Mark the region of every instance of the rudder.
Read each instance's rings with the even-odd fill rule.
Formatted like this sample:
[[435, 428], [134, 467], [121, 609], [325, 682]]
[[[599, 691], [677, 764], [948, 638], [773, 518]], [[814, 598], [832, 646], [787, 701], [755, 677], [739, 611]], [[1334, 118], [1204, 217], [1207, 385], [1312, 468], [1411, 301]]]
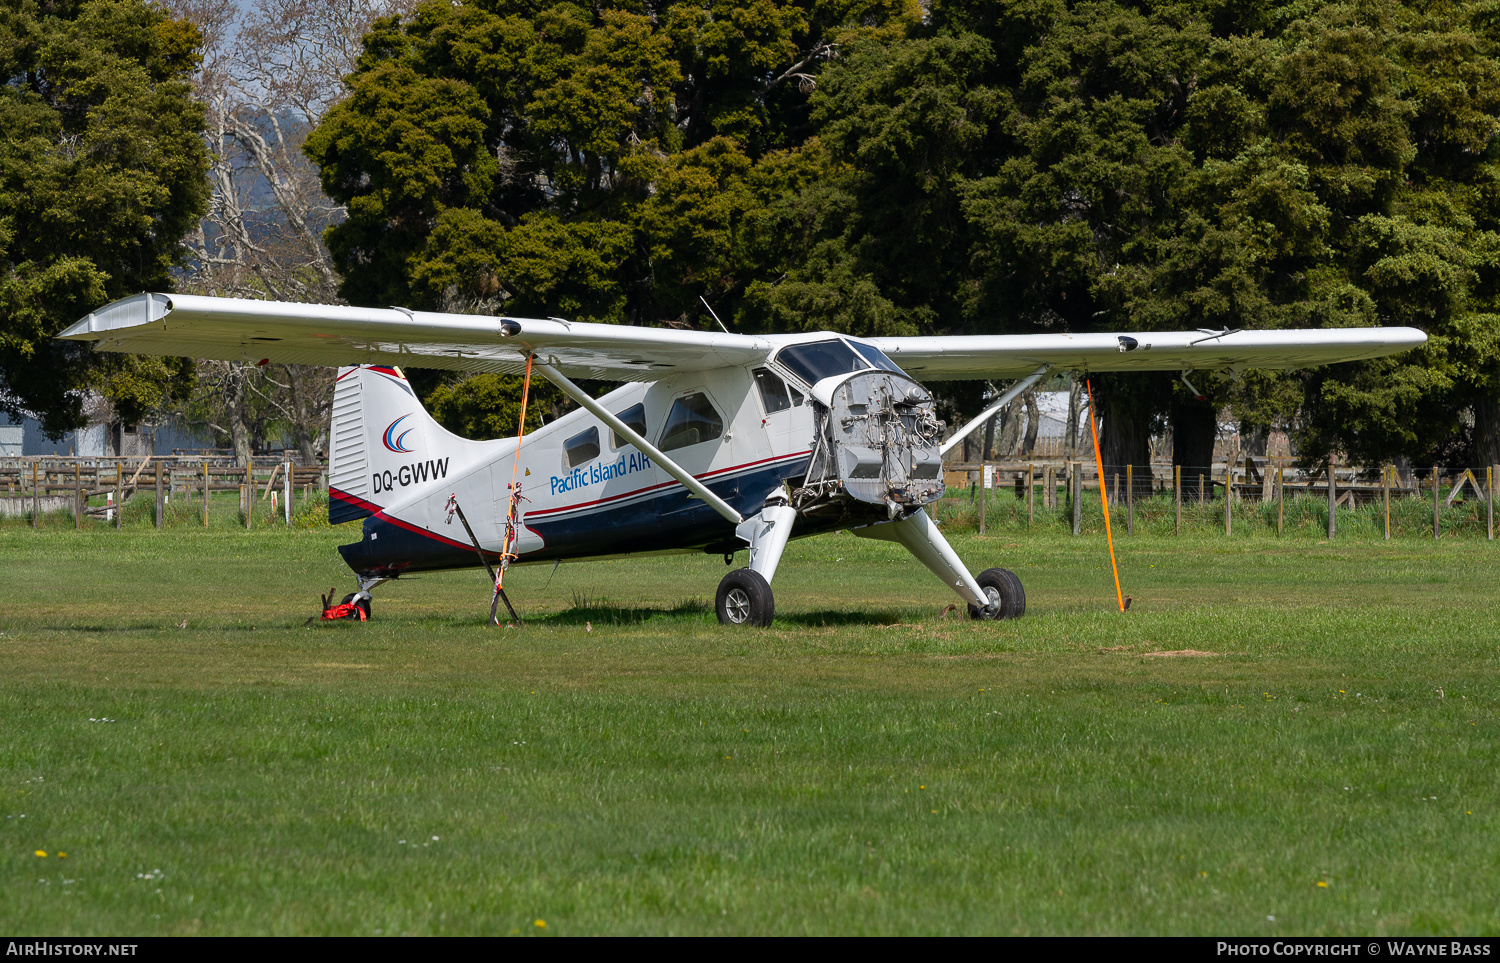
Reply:
[[433, 444], [451, 436], [437, 426], [421, 406], [400, 368], [377, 365], [360, 365], [339, 369], [335, 386], [330, 435], [329, 515], [332, 525], [357, 520], [379, 512], [407, 487], [440, 480], [448, 474], [453, 451], [434, 459]]

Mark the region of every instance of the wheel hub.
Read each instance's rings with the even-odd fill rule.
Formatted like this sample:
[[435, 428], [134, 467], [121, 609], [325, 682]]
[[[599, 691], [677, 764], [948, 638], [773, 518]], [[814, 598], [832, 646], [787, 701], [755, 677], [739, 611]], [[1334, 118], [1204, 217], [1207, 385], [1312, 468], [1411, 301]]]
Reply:
[[725, 608], [730, 621], [734, 624], [743, 624], [749, 618], [751, 602], [749, 596], [743, 589], [736, 587], [728, 592], [725, 599]]
[[988, 601], [981, 611], [981, 618], [985, 620], [993, 620], [997, 618], [1001, 609], [1002, 601], [999, 591], [994, 586], [984, 586], [983, 591]]

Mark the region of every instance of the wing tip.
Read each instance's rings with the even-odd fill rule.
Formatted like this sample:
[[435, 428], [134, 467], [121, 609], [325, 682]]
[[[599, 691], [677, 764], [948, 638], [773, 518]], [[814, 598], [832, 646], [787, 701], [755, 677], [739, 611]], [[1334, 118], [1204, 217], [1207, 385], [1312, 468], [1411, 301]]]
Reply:
[[54, 337], [58, 339], [84, 341], [99, 340], [106, 332], [149, 324], [160, 320], [173, 310], [173, 303], [170, 294], [147, 292], [110, 302], [85, 316]]

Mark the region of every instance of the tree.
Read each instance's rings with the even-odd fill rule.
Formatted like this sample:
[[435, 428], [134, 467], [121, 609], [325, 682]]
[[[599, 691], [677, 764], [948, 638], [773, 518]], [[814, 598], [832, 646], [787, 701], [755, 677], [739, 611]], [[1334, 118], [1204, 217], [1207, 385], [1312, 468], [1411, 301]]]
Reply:
[[331, 110], [306, 144], [329, 195], [348, 207], [349, 217], [326, 234], [350, 302], [467, 311], [494, 311], [635, 324], [700, 321], [699, 297], [721, 298], [743, 291], [762, 275], [760, 260], [746, 255], [746, 227], [783, 157], [811, 134], [807, 102], [821, 69], [840, 44], [912, 23], [920, 12], [909, 3], [651, 3], [600, 7], [482, 0], [467, 4], [425, 3], [410, 20], [381, 19], [367, 36], [345, 100]]
[[[187, 240], [191, 251], [181, 283], [184, 291], [222, 296], [338, 304], [340, 280], [321, 234], [345, 215], [343, 209], [321, 192], [317, 172], [301, 151], [307, 135], [342, 92], [342, 76], [353, 68], [363, 34], [378, 17], [408, 12], [415, 0], [357, 0], [341, 4], [310, 0], [256, 0], [245, 7], [202, 0], [166, 0], [176, 14], [197, 25], [206, 39], [203, 65], [195, 76], [195, 96], [206, 108], [212, 194], [209, 209]], [[201, 388], [182, 412], [234, 447], [238, 461], [247, 464], [252, 448], [267, 444], [268, 417], [288, 435], [306, 463], [327, 447], [334, 369], [301, 365], [275, 365], [272, 372], [254, 370], [253, 360], [243, 363], [200, 362], [196, 368]]]
[[126, 421], [133, 421], [187, 389], [192, 367], [184, 361], [94, 353], [82, 345], [52, 340], [58, 331], [108, 300], [147, 290], [171, 290], [172, 269], [183, 258], [179, 243], [205, 209], [207, 193], [202, 109], [191, 100], [188, 76], [198, 63], [199, 31], [144, 0], [55, 0], [46, 4], [9, 3], [0, 25], [0, 128], [6, 132], [0, 143], [0, 410], [35, 415], [52, 436], [82, 425], [82, 404], [87, 392], [100, 392]]
[[1096, 377], [1106, 461], [1144, 463], [1149, 433], [1170, 421], [1181, 458], [1207, 463], [1218, 409], [1231, 402], [1247, 427], [1292, 426], [1308, 459], [1338, 447], [1358, 458], [1453, 456], [1464, 445], [1500, 450], [1484, 433], [1500, 425], [1496, 306], [1495, 134], [1500, 128], [1493, 19], [1482, 4], [1403, 5], [1385, 0], [1275, 7], [1269, 5], [987, 2], [945, 0], [903, 38], [866, 40], [825, 73], [813, 106], [832, 174], [783, 206], [810, 230], [784, 233], [800, 251], [781, 294], [764, 294], [804, 311], [837, 298], [802, 297], [809, 275], [869, 280], [865, 302], [888, 305], [886, 312], [951, 331], [1233, 328], [1414, 324], [1432, 336], [1426, 349], [1393, 358], [1284, 375], [1193, 373], [1197, 392], [1168, 375]]

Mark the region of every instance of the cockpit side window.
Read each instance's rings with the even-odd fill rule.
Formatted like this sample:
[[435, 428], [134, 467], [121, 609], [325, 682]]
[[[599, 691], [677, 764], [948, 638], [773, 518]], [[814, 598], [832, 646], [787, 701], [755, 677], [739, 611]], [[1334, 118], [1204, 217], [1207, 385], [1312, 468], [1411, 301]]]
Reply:
[[[618, 418], [638, 434], [644, 437], [646, 433], [645, 409], [643, 404], [639, 403], [616, 414]], [[611, 431], [611, 441], [613, 449], [620, 449], [630, 443], [614, 431]]]
[[701, 392], [694, 392], [675, 401], [662, 432], [659, 448], [665, 452], [719, 438], [723, 432], [723, 421], [705, 394]]
[[792, 345], [782, 349], [775, 359], [811, 386], [822, 379], [868, 368], [868, 364], [845, 341], [836, 339]]
[[766, 415], [789, 409], [792, 405], [785, 382], [778, 376], [764, 368], [758, 368], [752, 371]]
[[566, 466], [570, 469], [586, 463], [597, 457], [600, 453], [600, 439], [597, 427], [591, 427], [568, 439], [564, 443]]
[[876, 368], [899, 372], [902, 370], [876, 347], [856, 342], [851, 342], [854, 349], [867, 361]]

